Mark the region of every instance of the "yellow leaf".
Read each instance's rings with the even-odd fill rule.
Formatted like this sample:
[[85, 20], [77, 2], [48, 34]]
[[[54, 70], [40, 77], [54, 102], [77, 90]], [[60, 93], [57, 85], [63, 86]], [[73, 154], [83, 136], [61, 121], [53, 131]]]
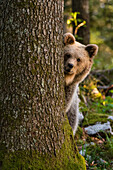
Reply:
[[69, 20], [67, 20], [67, 24], [70, 24], [72, 22]]
[[104, 100], [103, 103], [104, 107], [106, 103]]
[[86, 85], [82, 86], [85, 88], [86, 88]]

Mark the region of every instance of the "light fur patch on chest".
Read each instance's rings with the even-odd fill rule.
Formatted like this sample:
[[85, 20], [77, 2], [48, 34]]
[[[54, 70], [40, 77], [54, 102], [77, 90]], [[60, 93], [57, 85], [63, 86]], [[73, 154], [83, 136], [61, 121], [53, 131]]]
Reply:
[[65, 78], [66, 85], [68, 85], [72, 83], [74, 79], [74, 74], [72, 75], [66, 75]]

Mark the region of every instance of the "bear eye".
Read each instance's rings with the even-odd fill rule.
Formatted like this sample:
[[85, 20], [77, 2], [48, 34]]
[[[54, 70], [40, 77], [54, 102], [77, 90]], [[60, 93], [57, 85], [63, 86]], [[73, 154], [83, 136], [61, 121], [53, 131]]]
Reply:
[[79, 59], [78, 57], [77, 62], [80, 62], [80, 58]]
[[69, 54], [64, 55], [67, 57], [65, 58], [70, 58], [72, 56]]

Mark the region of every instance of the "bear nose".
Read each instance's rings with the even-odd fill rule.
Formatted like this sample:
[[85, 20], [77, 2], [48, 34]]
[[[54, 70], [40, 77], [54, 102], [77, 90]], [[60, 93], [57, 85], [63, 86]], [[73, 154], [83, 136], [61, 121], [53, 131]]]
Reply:
[[73, 68], [73, 64], [69, 63], [68, 66], [71, 70]]

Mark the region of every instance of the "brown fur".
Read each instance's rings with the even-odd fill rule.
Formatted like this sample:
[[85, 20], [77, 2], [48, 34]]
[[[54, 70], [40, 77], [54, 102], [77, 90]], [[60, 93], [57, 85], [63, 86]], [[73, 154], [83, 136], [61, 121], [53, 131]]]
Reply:
[[[92, 44], [90, 44], [86, 46], [78, 42], [76, 42], [74, 37], [71, 33], [68, 33], [64, 34], [64, 67], [65, 81], [65, 85], [66, 103], [66, 110], [70, 124], [73, 130], [73, 132], [78, 121], [76, 118], [78, 117], [78, 113], [77, 94], [77, 88], [79, 83], [84, 80], [84, 79], [89, 73], [91, 69], [91, 67], [93, 63], [93, 57], [97, 54], [98, 48], [96, 45]], [[76, 103], [75, 110], [73, 104], [73, 100], [75, 100], [74, 102]], [[74, 97], [74, 94], [76, 96]], [[71, 113], [74, 112], [76, 113]]]

